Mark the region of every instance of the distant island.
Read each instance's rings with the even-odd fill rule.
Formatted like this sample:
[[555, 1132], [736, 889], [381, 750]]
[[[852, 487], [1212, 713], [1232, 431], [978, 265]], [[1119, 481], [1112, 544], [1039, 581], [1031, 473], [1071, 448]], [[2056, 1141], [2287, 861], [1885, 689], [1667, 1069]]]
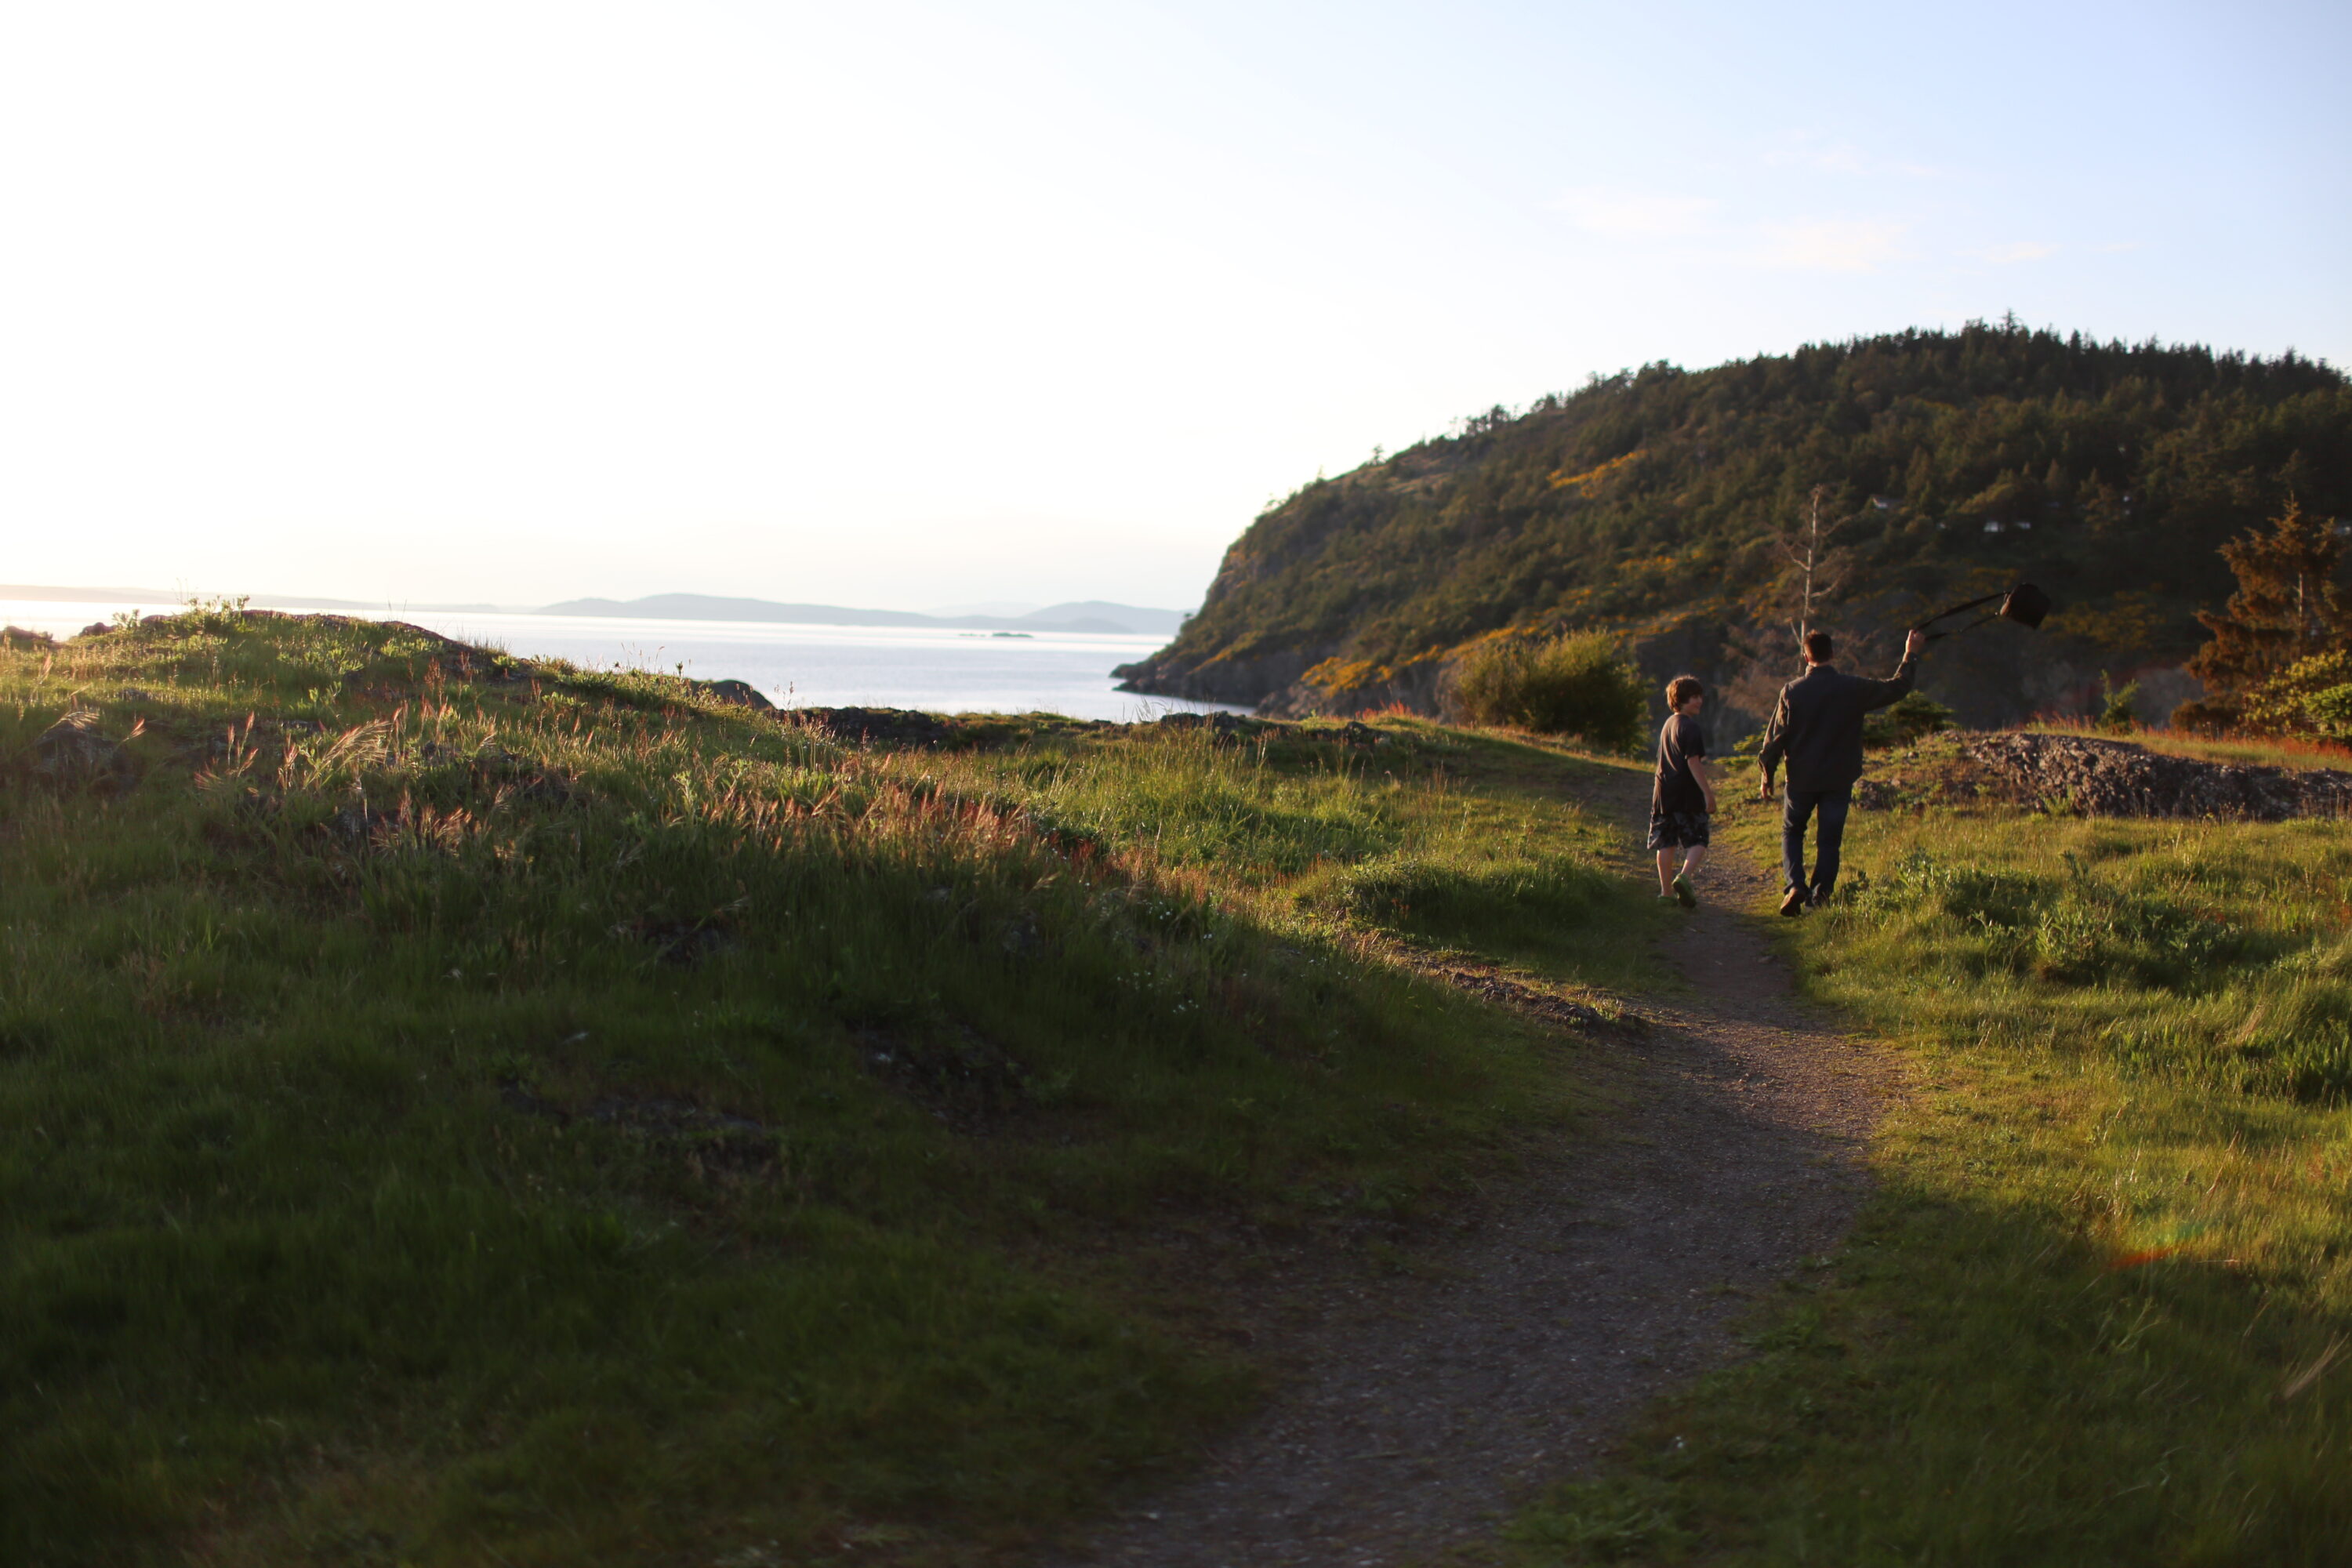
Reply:
[[1059, 603], [1021, 616], [947, 616], [682, 594], [662, 594], [624, 602], [588, 597], [549, 605], [535, 613], [550, 615], [793, 623], [838, 626], [1170, 636], [1179, 632], [1189, 616], [1182, 612], [1093, 601]]

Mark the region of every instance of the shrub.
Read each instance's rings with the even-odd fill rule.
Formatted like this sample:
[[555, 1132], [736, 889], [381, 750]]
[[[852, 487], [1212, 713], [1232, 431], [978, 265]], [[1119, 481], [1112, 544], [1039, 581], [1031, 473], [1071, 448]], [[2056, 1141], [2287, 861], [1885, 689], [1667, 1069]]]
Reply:
[[2110, 679], [2103, 675], [2104, 704], [2098, 725], [2102, 731], [2112, 733], [2130, 733], [2139, 726], [2136, 706], [2139, 689], [2137, 681], [2128, 682], [2121, 688], [2115, 687]]
[[1571, 735], [1605, 748], [1632, 749], [1641, 742], [1647, 711], [1647, 691], [1638, 670], [1620, 657], [1615, 639], [1601, 631], [1584, 631], [1542, 640], [1528, 637], [1497, 637], [1475, 647], [1459, 663], [1452, 695], [1463, 719], [1474, 723], [1515, 726], [1544, 733]]
[[1909, 745], [1923, 736], [1952, 729], [1955, 718], [1953, 710], [1914, 690], [1884, 710], [1865, 720], [1864, 736], [1865, 746], [1877, 747]]
[[2305, 711], [2316, 731], [2323, 735], [2338, 738], [2352, 737], [2352, 681], [2321, 689], [2305, 701]]
[[2263, 732], [2309, 733], [2340, 737], [2352, 733], [2352, 650], [2340, 650], [2303, 658], [2263, 683], [2244, 699], [2244, 727]]

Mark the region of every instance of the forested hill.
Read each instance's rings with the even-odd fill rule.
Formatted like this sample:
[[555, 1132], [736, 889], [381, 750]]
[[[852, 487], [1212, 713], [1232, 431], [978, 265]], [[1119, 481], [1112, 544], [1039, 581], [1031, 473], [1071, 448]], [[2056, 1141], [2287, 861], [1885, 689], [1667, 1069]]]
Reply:
[[2231, 582], [2216, 547], [2296, 497], [2310, 512], [2352, 516], [2352, 384], [2324, 362], [2066, 338], [2008, 322], [1948, 332], [1914, 331], [1689, 372], [1661, 363], [1465, 422], [1459, 431], [1307, 486], [1260, 516], [1229, 550], [1202, 610], [1166, 649], [1122, 672], [1133, 689], [1305, 711], [1432, 704], [1444, 653], [1499, 627], [1600, 625], [1627, 631], [1645, 666], [1686, 668], [1729, 683], [1748, 709], [1786, 673], [1796, 584], [1782, 546], [1818, 484], [1835, 555], [1826, 622], [1874, 658], [1921, 609], [2027, 578], [2046, 587], [2062, 607], [2039, 635], [2003, 626], [1938, 647], [1927, 685], [1980, 723], [2079, 703], [2102, 676], [2178, 663], [2201, 638], [2191, 613], [2226, 599]]

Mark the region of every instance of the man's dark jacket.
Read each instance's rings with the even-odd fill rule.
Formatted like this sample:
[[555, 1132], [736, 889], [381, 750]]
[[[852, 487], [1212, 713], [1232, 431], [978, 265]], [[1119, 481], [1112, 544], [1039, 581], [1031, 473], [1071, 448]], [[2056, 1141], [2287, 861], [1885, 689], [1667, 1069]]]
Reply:
[[1759, 758], [1768, 782], [1784, 757], [1787, 762], [1786, 787], [1791, 791], [1833, 791], [1851, 787], [1861, 776], [1863, 765], [1863, 721], [1867, 712], [1892, 704], [1912, 689], [1916, 672], [1917, 658], [1906, 655], [1891, 679], [1878, 680], [1845, 674], [1828, 665], [1817, 665], [1782, 689]]

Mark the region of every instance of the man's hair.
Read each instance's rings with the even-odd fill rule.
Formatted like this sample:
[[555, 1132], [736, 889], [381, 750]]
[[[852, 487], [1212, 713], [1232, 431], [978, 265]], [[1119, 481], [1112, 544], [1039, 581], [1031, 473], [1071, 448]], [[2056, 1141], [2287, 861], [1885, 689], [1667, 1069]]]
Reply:
[[1802, 643], [1808, 658], [1813, 663], [1826, 663], [1832, 658], [1834, 651], [1834, 642], [1830, 634], [1820, 630], [1814, 630], [1806, 634]]
[[1702, 697], [1705, 693], [1704, 686], [1695, 676], [1684, 675], [1674, 678], [1666, 686], [1665, 694], [1670, 710], [1677, 711], [1685, 703], [1694, 698]]

